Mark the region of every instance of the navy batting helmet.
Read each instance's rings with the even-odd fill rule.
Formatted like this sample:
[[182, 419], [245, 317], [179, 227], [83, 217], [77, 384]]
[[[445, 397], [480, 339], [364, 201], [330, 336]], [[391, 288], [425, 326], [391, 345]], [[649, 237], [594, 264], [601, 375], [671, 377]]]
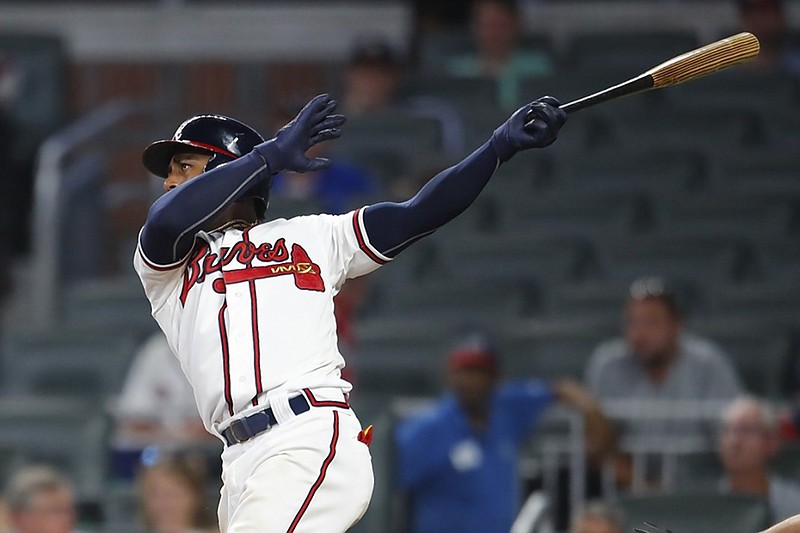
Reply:
[[[211, 154], [211, 156], [203, 171], [208, 171], [248, 153], [265, 140], [256, 130], [238, 120], [222, 115], [200, 115], [189, 118], [179, 126], [171, 139], [157, 141], [148, 146], [143, 152], [142, 161], [145, 167], [153, 174], [165, 179], [169, 171], [169, 164], [174, 154], [182, 152], [195, 152]], [[259, 218], [263, 219], [267, 207], [271, 180], [267, 179], [245, 195], [263, 201], [255, 203]]]

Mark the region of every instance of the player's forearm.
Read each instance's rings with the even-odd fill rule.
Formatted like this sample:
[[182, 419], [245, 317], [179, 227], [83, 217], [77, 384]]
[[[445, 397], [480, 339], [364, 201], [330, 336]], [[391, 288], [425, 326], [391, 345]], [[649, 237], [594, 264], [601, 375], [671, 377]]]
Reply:
[[456, 217], [471, 205], [486, 185], [499, 165], [498, 157], [491, 143], [487, 142], [461, 162], [439, 173], [426, 184], [415, 196], [403, 203], [382, 203], [369, 206], [364, 213], [364, 224], [371, 243], [383, 254], [392, 258], [413, 242], [431, 233]]
[[147, 258], [159, 264], [171, 264], [185, 257], [191, 249], [196, 232], [204, 228], [234, 202], [242, 198], [255, 184], [258, 179], [269, 179], [267, 161], [255, 150], [249, 154], [205, 173], [164, 194], [154, 202], [149, 212], [142, 232], [141, 241], [142, 248]]

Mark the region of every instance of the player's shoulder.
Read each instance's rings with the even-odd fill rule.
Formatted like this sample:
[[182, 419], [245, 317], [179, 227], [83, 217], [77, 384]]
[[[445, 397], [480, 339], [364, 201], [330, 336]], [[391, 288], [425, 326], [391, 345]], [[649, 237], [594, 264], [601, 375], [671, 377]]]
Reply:
[[434, 430], [453, 417], [457, 410], [454, 396], [448, 394], [442, 398], [435, 400], [427, 401], [413, 408], [398, 424], [398, 435], [409, 437], [414, 436]]
[[629, 359], [629, 349], [625, 340], [621, 337], [614, 337], [600, 342], [594, 349], [591, 354], [589, 360], [589, 364], [603, 366], [612, 366], [626, 363]]
[[716, 341], [690, 332], [686, 332], [681, 335], [680, 343], [682, 354], [698, 364], [708, 365], [727, 364], [728, 357], [724, 350]]
[[532, 406], [536, 406], [543, 407], [548, 405], [552, 402], [553, 396], [552, 390], [549, 384], [544, 380], [537, 378], [530, 378], [522, 380], [507, 381], [498, 386], [495, 396], [495, 404], [502, 412], [511, 412], [518, 411], [529, 412]]

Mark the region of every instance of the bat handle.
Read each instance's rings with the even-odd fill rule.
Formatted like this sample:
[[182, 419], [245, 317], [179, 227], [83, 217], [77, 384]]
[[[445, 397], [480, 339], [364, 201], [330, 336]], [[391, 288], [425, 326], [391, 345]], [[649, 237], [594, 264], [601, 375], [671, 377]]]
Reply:
[[[568, 102], [559, 106], [560, 109], [570, 114], [595, 105], [622, 97], [638, 93], [652, 89], [654, 82], [651, 75], [644, 73], [632, 79], [582, 98]], [[535, 118], [530, 113], [528, 116], [528, 122]]]

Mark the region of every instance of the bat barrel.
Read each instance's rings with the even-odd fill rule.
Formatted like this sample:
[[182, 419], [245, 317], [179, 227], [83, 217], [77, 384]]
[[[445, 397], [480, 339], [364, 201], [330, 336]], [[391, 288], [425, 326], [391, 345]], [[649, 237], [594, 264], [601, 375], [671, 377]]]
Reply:
[[655, 67], [647, 72], [654, 79], [654, 88], [661, 88], [686, 82], [733, 66], [753, 58], [759, 53], [760, 47], [758, 39], [751, 33], [743, 32], [678, 56]]

